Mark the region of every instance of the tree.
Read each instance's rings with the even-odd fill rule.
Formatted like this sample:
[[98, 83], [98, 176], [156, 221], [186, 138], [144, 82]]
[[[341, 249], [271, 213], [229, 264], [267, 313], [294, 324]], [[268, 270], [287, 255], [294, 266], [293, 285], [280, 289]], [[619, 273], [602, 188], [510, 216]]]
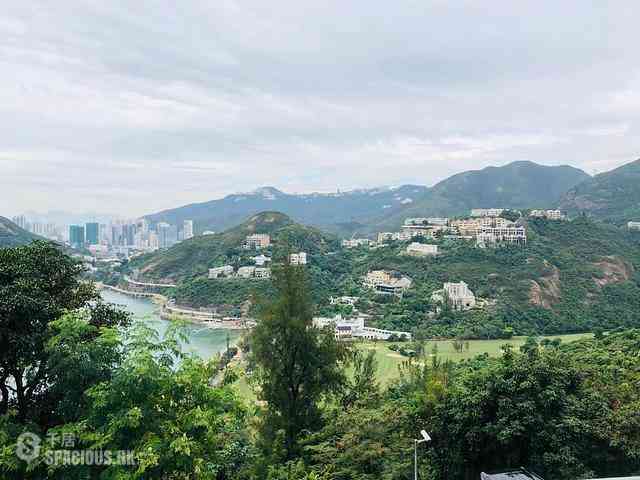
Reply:
[[[127, 324], [129, 319], [127, 314], [101, 302], [99, 295], [92, 284], [80, 281], [79, 277], [83, 270], [83, 266], [49, 242], [34, 242], [29, 245], [0, 250], [0, 356], [0, 415], [16, 408], [18, 421], [25, 422], [28, 418], [44, 427], [60, 421], [57, 407], [64, 394], [56, 383], [61, 377], [52, 370], [54, 366], [50, 358], [52, 350], [46, 347], [56, 333], [51, 323], [61, 318], [66, 312], [83, 310], [87, 313], [83, 323], [94, 328], [75, 329], [75, 347], [98, 338], [100, 327], [110, 327]], [[94, 373], [98, 376], [78, 376], [82, 381], [72, 382], [67, 386], [81, 392], [97, 381], [104, 379], [110, 370], [98, 368]], [[71, 411], [79, 412], [77, 404]]]
[[[345, 358], [345, 349], [335, 340], [332, 329], [315, 329], [312, 324], [312, 307], [307, 279], [304, 267], [296, 267], [286, 264], [273, 269], [273, 282], [276, 292], [274, 298], [269, 301], [262, 301], [258, 323], [251, 335], [252, 360], [257, 367], [259, 398], [266, 402], [266, 413], [262, 430], [265, 444], [270, 444], [272, 453], [283, 446], [285, 459], [292, 459], [298, 450], [298, 440], [302, 431], [316, 427], [320, 419], [318, 405], [325, 395], [338, 389], [346, 379], [340, 363]], [[283, 445], [279, 445], [281, 436]]]

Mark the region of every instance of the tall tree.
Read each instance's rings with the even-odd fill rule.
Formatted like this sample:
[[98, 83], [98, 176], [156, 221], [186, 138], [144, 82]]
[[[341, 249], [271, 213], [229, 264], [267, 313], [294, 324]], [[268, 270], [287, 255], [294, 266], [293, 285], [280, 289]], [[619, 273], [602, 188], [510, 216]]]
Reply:
[[298, 440], [302, 430], [310, 430], [317, 426], [320, 418], [318, 406], [323, 397], [341, 386], [346, 378], [339, 362], [346, 358], [344, 349], [336, 340], [332, 331], [314, 328], [312, 322], [313, 307], [310, 298], [310, 291], [304, 267], [285, 264], [274, 269], [273, 281], [276, 293], [272, 299], [263, 302], [258, 325], [254, 328], [251, 338], [252, 359], [257, 367], [260, 399], [266, 402], [266, 413], [263, 426], [263, 436], [271, 437], [266, 441], [274, 443], [272, 452], [283, 447], [285, 460], [293, 458], [298, 450]]
[[[18, 421], [32, 420], [45, 427], [60, 421], [57, 407], [64, 392], [55, 384], [61, 377], [59, 371], [53, 371], [53, 363], [50, 357], [53, 350], [46, 347], [56, 333], [51, 323], [62, 317], [66, 312], [83, 310], [86, 314], [86, 324], [96, 328], [77, 329], [75, 344], [98, 338], [100, 327], [111, 327], [128, 323], [128, 317], [125, 313], [101, 302], [100, 297], [92, 284], [80, 281], [83, 266], [48, 242], [35, 242], [29, 245], [0, 250], [0, 355], [0, 415], [7, 413], [10, 409], [16, 409]], [[81, 392], [95, 382], [103, 380], [109, 369], [96, 369], [97, 376], [81, 376], [83, 381], [72, 384]]]

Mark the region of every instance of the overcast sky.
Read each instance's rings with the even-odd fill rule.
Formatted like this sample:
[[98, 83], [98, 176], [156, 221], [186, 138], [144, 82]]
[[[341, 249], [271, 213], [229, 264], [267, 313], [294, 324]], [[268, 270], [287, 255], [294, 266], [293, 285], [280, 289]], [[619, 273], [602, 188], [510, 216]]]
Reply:
[[124, 1], [22, 1], [4, 2], [0, 15], [0, 216], [31, 210], [99, 211], [132, 216], [271, 184], [287, 192], [327, 191], [408, 183], [430, 185], [453, 173], [526, 159], [549, 165], [572, 164], [592, 173], [604, 171], [640, 157], [640, 1], [456, 1], [294, 0]]

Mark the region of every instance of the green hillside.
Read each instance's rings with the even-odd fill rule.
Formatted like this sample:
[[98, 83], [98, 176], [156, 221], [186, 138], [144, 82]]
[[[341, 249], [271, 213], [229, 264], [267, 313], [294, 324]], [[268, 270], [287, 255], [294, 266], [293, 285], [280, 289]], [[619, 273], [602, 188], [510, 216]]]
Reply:
[[569, 191], [562, 199], [561, 207], [569, 212], [578, 213], [587, 213], [603, 219], [607, 219], [619, 224], [632, 220], [640, 220], [640, 159], [610, 171], [597, 175], [581, 183]]
[[[442, 254], [431, 258], [418, 258], [402, 255], [406, 242], [375, 250], [359, 249], [343, 252], [344, 260], [351, 270], [336, 286], [336, 294], [362, 296], [361, 307], [368, 312], [379, 326], [422, 333], [427, 336], [448, 336], [457, 335], [470, 338], [493, 338], [509, 332], [523, 335], [535, 333], [552, 334], [589, 331], [597, 327], [640, 326], [640, 277], [637, 272], [640, 265], [640, 236], [634, 236], [625, 230], [584, 218], [568, 222], [533, 220], [528, 222], [528, 243], [525, 248], [517, 247], [493, 249], [478, 249], [470, 242], [447, 240], [438, 241]], [[495, 303], [482, 310], [461, 313], [447, 312], [430, 318], [430, 294], [444, 283], [465, 281], [479, 298]], [[411, 277], [415, 282], [401, 301], [374, 297], [359, 286], [358, 278], [373, 269], [395, 270]]]
[[0, 248], [17, 246], [29, 243], [34, 240], [43, 239], [23, 229], [5, 217], [0, 217]]
[[420, 199], [414, 202], [403, 210], [379, 217], [374, 223], [379, 229], [398, 227], [407, 216], [450, 216], [467, 214], [471, 208], [556, 208], [563, 194], [578, 184], [590, 178], [584, 171], [570, 166], [545, 166], [526, 161], [518, 161], [499, 167], [488, 167], [481, 170], [464, 172], [450, 177], [434, 186]]

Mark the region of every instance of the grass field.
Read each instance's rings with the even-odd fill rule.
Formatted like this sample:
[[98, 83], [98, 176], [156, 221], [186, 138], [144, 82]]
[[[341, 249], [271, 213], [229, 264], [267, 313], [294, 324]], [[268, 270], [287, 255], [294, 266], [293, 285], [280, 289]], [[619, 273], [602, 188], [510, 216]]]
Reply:
[[[459, 353], [454, 350], [452, 340], [425, 341], [425, 351], [430, 353], [437, 345], [438, 357], [444, 360], [457, 361], [472, 358], [478, 355], [486, 353], [492, 356], [498, 356], [502, 354], [501, 345], [510, 344], [516, 349], [525, 343], [526, 337], [515, 337], [509, 340], [469, 340], [469, 350], [464, 349]], [[409, 359], [389, 349], [390, 343], [386, 342], [368, 342], [357, 342], [353, 345], [364, 352], [375, 349], [378, 366], [378, 380], [383, 385], [387, 385], [399, 375], [398, 366]], [[255, 401], [255, 395], [242, 374], [235, 385], [241, 397], [249, 402]], [[593, 334], [581, 334], [563, 335], [543, 337], [550, 339], [561, 339], [563, 343], [566, 343], [584, 338], [591, 338]], [[421, 358], [415, 361], [423, 361]]]
[[[437, 345], [438, 357], [445, 360], [457, 361], [472, 358], [478, 355], [486, 353], [492, 356], [498, 356], [502, 354], [501, 346], [509, 343], [516, 349], [525, 343], [526, 337], [515, 337], [509, 340], [469, 340], [469, 350], [464, 349], [461, 353], [455, 352], [452, 340], [425, 341], [425, 351], [429, 354]], [[387, 384], [398, 376], [398, 366], [409, 359], [389, 349], [389, 342], [366, 342], [354, 344], [363, 351], [375, 350], [378, 364], [378, 379], [383, 384]], [[591, 338], [592, 334], [581, 334], [563, 335], [544, 337], [550, 339], [561, 339], [564, 344], [582, 338]]]

